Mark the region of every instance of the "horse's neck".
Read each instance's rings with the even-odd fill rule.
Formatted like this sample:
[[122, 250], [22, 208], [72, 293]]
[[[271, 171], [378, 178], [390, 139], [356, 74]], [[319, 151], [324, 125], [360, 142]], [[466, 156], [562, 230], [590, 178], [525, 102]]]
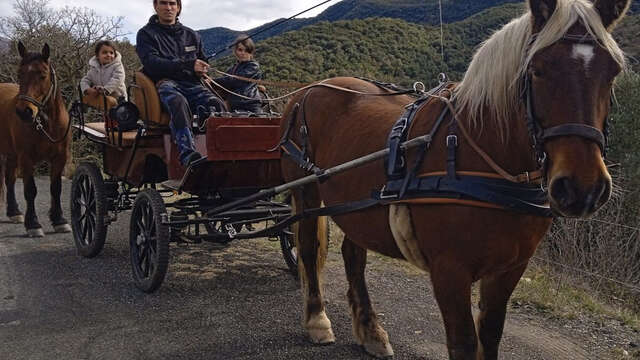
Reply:
[[[521, 107], [509, 117], [510, 120], [505, 128], [501, 130], [498, 124], [498, 122], [488, 116], [483, 120], [481, 124], [471, 125], [463, 119], [460, 119], [469, 131], [470, 135], [485, 152], [498, 164], [502, 166], [507, 170], [516, 173], [527, 171], [535, 170], [536, 165], [526, 124], [524, 107]], [[483, 114], [491, 114], [486, 107]]]

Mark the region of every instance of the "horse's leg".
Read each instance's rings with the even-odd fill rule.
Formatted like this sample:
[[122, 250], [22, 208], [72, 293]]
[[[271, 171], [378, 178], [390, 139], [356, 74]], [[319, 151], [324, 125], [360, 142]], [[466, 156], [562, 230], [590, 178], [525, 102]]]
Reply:
[[393, 351], [386, 332], [378, 322], [377, 316], [371, 304], [365, 281], [365, 272], [367, 251], [355, 244], [345, 236], [342, 245], [342, 254], [344, 261], [346, 274], [349, 284], [349, 288], [347, 295], [351, 307], [352, 325], [352, 330], [358, 344], [363, 346], [368, 353], [377, 357], [388, 357], [393, 356]]
[[473, 317], [471, 310], [471, 276], [463, 270], [463, 266], [448, 259], [440, 259], [433, 263], [430, 269], [433, 288], [443, 319], [446, 333], [449, 356], [450, 360], [476, 360], [477, 352], [477, 341]]
[[[332, 330], [331, 323], [325, 312], [320, 276], [326, 257], [326, 244], [320, 243], [324, 241], [318, 238], [317, 218], [302, 219], [298, 225], [298, 229], [296, 237], [296, 246], [298, 250], [299, 273], [301, 279], [304, 302], [303, 327], [307, 330], [312, 342], [320, 344], [327, 344], [335, 342], [335, 337]], [[320, 203], [317, 187], [313, 186], [306, 186], [303, 191], [299, 190], [294, 191], [295, 206], [297, 210], [319, 207]]]
[[14, 156], [8, 156], [6, 160], [5, 178], [4, 179], [6, 185], [7, 197], [7, 216], [12, 222], [17, 223], [24, 223], [24, 215], [20, 212], [15, 193], [15, 184], [17, 176], [17, 158]]
[[64, 218], [60, 200], [62, 184], [61, 177], [66, 161], [63, 159], [56, 159], [51, 162], [50, 179], [51, 207], [50, 206], [49, 217], [56, 233], [66, 233], [71, 232], [71, 228], [66, 219]]
[[526, 267], [525, 264], [515, 269], [495, 276], [483, 278], [480, 285], [480, 299], [479, 304], [480, 312], [476, 320], [476, 324], [480, 343], [478, 359], [497, 359], [499, 345], [502, 335], [508, 301], [513, 291]]
[[33, 164], [27, 160], [23, 160], [21, 166], [24, 185], [24, 195], [27, 205], [27, 209], [25, 215], [25, 227], [27, 231], [27, 235], [30, 237], [43, 237], [44, 233], [42, 227], [38, 221], [35, 209], [35, 199], [37, 194], [37, 190], [33, 173]]

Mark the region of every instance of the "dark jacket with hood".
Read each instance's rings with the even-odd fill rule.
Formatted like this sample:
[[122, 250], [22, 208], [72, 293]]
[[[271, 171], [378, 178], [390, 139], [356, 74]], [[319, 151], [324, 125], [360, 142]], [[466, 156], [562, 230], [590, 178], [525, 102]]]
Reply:
[[[214, 80], [224, 87], [239, 94], [256, 100], [249, 100], [233, 95], [228, 96], [228, 100], [232, 110], [253, 110], [260, 106], [261, 102], [261, 98], [257, 86], [257, 84], [233, 78], [228, 76], [225, 76]], [[249, 61], [239, 62], [227, 70], [227, 74], [236, 75], [242, 77], [261, 80], [262, 76], [259, 65], [256, 61], [251, 60]]]
[[136, 51], [143, 66], [143, 72], [155, 82], [164, 79], [169, 79], [181, 81], [191, 81], [199, 84], [199, 78], [193, 71], [196, 59], [206, 60], [203, 50], [201, 39], [198, 33], [176, 21], [174, 25], [164, 25], [159, 23], [157, 15], [153, 15], [145, 26], [138, 31], [136, 41]]

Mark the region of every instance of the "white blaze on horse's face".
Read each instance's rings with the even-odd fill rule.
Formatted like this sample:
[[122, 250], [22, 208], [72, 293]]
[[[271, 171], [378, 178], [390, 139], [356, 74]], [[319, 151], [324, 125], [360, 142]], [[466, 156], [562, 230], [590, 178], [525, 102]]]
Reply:
[[578, 60], [582, 60], [586, 72], [588, 72], [590, 64], [595, 54], [594, 47], [593, 45], [583, 44], [574, 44], [572, 52], [572, 58]]

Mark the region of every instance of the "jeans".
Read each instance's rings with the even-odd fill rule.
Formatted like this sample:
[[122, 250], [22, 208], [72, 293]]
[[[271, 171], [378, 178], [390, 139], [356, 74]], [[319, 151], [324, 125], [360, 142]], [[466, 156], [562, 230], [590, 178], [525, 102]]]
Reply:
[[208, 117], [213, 108], [217, 111], [222, 111], [224, 107], [224, 103], [201, 84], [187, 81], [163, 80], [158, 83], [158, 92], [160, 100], [164, 108], [170, 114], [170, 127], [173, 138], [177, 146], [179, 160], [185, 166], [185, 160], [196, 150], [191, 129], [192, 109], [195, 109], [196, 113], [200, 119]]

